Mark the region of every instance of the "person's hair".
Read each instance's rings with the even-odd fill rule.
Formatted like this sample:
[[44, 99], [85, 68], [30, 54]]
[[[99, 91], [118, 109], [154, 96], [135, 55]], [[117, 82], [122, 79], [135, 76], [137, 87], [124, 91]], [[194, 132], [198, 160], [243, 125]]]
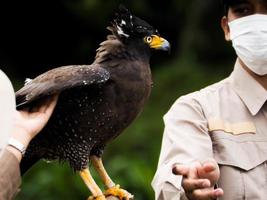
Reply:
[[[223, 4], [224, 14], [227, 15], [228, 13], [229, 7], [230, 7], [237, 4], [242, 2], [242, 0], [221, 0], [222, 4]], [[262, 2], [267, 3], [267, 0], [262, 0]]]
[[229, 7], [233, 5], [233, 4], [238, 2], [238, 0], [222, 0], [223, 7], [224, 11], [224, 15], [227, 15], [228, 13]]

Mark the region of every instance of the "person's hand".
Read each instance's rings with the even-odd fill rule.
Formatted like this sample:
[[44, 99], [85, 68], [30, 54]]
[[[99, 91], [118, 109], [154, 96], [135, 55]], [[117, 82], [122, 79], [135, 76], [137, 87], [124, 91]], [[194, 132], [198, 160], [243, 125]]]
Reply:
[[182, 182], [182, 186], [188, 199], [191, 200], [212, 200], [217, 198], [223, 195], [223, 191], [220, 187], [215, 189], [214, 187], [220, 176], [220, 174], [219, 167], [217, 163], [214, 159], [209, 159], [211, 160], [206, 161], [203, 163], [198, 162], [194, 162], [191, 166], [182, 165], [180, 164], [176, 164], [173, 168], [173, 172], [174, 174], [183, 176]]
[[56, 105], [58, 97], [58, 95], [54, 95], [42, 101], [40, 105], [35, 107], [34, 108], [30, 110], [26, 110], [16, 111], [13, 129], [11, 133], [11, 137], [17, 140], [22, 143], [26, 148], [33, 137], [34, 137], [39, 133], [46, 124], [48, 121]]

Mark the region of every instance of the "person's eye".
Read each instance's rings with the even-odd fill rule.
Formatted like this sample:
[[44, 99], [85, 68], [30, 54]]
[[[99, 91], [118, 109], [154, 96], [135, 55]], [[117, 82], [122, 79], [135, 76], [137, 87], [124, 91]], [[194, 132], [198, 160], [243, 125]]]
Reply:
[[266, 14], [267, 12], [267, 1], [264, 6], [265, 12]]
[[252, 14], [253, 14], [252, 8], [248, 5], [241, 5], [237, 6], [234, 6], [232, 9], [234, 14], [238, 16], [246, 16]]

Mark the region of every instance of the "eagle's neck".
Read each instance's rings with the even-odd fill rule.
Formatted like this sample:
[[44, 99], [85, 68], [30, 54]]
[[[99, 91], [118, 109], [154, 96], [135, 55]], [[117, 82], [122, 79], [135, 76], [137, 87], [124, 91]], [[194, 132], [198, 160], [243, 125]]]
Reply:
[[124, 42], [127, 44], [124, 44], [120, 39], [119, 40], [117, 35], [108, 35], [107, 40], [101, 43], [99, 49], [98, 47], [97, 52], [95, 58], [94, 64], [101, 64], [105, 62], [108, 62], [110, 66], [115, 66], [119, 65], [122, 61], [135, 61], [140, 60], [148, 63], [150, 58], [150, 49], [142, 43], [137, 41], [130, 41]]

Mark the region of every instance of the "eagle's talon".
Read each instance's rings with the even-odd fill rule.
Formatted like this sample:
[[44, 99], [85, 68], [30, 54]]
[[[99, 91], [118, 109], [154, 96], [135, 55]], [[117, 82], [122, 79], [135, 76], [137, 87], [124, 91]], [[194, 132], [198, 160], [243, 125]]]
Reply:
[[114, 196], [118, 198], [120, 199], [118, 200], [133, 200], [133, 198], [134, 196], [127, 191], [123, 189], [120, 188], [120, 185], [117, 185], [113, 187], [108, 189], [104, 192], [104, 194], [106, 197], [110, 196]]

